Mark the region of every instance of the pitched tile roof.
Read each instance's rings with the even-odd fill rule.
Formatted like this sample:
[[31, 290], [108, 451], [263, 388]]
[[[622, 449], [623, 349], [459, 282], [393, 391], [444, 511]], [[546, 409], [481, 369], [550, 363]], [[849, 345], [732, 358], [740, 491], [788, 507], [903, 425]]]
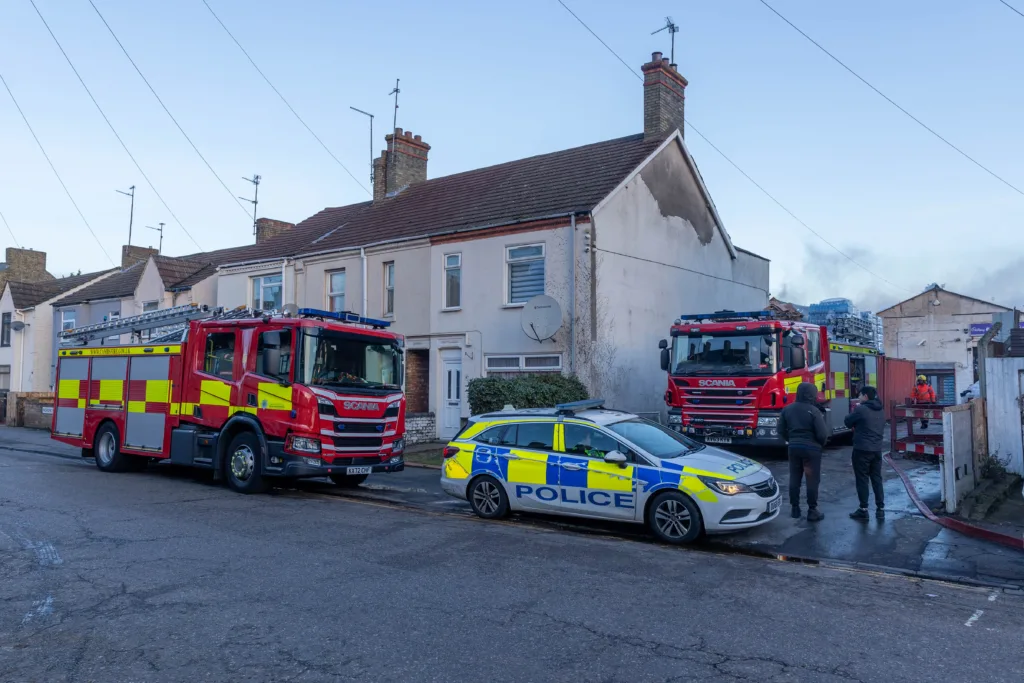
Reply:
[[87, 283], [109, 272], [110, 270], [65, 277], [47, 281], [30, 283], [12, 281], [8, 282], [16, 310], [33, 307]]
[[141, 261], [108, 277], [54, 302], [53, 306], [65, 306], [109, 299], [128, 297], [134, 294], [148, 261]]
[[152, 257], [165, 287], [170, 288], [208, 266], [209, 262], [205, 260], [192, 260], [180, 257], [170, 257], [160, 255]]
[[[506, 225], [525, 220], [591, 210], [664, 141], [645, 140], [642, 133], [433, 179], [411, 186], [395, 196], [377, 204], [367, 202], [326, 209], [301, 222], [293, 229], [261, 244], [213, 253], [221, 265], [297, 255], [365, 245], [381, 241], [426, 236], [470, 229]], [[182, 258], [195, 259], [203, 257], [198, 254]]]

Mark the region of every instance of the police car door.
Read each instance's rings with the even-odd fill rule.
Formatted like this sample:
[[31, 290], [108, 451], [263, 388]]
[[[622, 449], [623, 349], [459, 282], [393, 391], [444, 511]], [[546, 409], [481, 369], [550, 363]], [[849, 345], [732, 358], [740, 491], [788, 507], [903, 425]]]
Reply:
[[554, 452], [554, 437], [555, 423], [539, 421], [511, 423], [502, 437], [502, 448], [495, 449], [496, 456], [504, 460], [503, 468], [506, 484], [506, 492], [514, 508], [552, 513], [559, 512], [558, 495], [558, 456]]
[[563, 433], [555, 440], [561, 442], [563, 453], [559, 458], [560, 472], [559, 487], [562, 512], [567, 513], [622, 520], [636, 520], [636, 469], [633, 462], [627, 462], [624, 467], [617, 464], [604, 462], [605, 453], [616, 450], [631, 458], [631, 453], [610, 436], [592, 427], [575, 423], [567, 422], [559, 426]]

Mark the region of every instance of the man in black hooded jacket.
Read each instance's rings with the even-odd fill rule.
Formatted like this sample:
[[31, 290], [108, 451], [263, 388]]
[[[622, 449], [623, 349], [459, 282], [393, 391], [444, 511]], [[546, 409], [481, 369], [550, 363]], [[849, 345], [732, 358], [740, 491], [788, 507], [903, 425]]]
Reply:
[[797, 387], [796, 401], [782, 410], [779, 421], [779, 433], [788, 442], [789, 465], [790, 469], [789, 492], [793, 518], [797, 519], [801, 517], [800, 502], [801, 479], [805, 477], [807, 482], [808, 521], [818, 522], [825, 517], [817, 508], [820, 479], [822, 451], [828, 437], [823, 411], [817, 404], [818, 389], [815, 384], [803, 382]]
[[867, 385], [859, 391], [861, 401], [854, 411], [844, 418], [846, 426], [854, 429], [852, 463], [854, 471], [860, 508], [849, 515], [852, 519], [868, 520], [869, 480], [874, 493], [876, 508], [876, 518], [880, 520], [884, 519], [884, 490], [881, 472], [881, 454], [884, 436], [885, 416], [882, 403], [877, 397], [876, 389]]

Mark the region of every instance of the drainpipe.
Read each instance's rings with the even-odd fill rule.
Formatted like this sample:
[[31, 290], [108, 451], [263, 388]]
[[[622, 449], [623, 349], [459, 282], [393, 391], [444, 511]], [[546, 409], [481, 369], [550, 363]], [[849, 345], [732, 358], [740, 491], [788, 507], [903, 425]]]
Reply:
[[[20, 341], [21, 342], [19, 368], [19, 392], [25, 392], [24, 377], [24, 363], [25, 355], [26, 337], [29, 325], [25, 323], [25, 327], [23, 327], [19, 335]], [[25, 313], [18, 312], [22, 322], [25, 322]]]
[[575, 235], [576, 231], [576, 216], [574, 212], [570, 218], [570, 247], [571, 269], [570, 298], [570, 327], [569, 332], [570, 354], [570, 373], [575, 374], [575, 355], [576, 349], [575, 345], [576, 293], [576, 239]]
[[360, 247], [360, 254], [362, 278], [362, 305], [361, 316], [366, 317], [368, 307], [367, 300], [367, 286], [368, 282], [367, 263], [367, 259], [364, 247]]
[[989, 353], [991, 340], [999, 333], [1001, 326], [1001, 322], [994, 322], [991, 328], [985, 332], [978, 343], [979, 371], [979, 389], [981, 397], [987, 400], [986, 385], [986, 363]]
[[286, 270], [288, 259], [284, 258], [282, 261], [281, 271], [282, 283], [282, 309], [287, 303], [287, 279]]

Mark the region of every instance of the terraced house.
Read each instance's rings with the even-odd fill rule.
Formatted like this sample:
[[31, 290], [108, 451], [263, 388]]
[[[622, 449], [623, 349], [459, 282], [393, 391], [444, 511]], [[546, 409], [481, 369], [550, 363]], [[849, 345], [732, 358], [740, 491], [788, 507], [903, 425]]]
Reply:
[[[322, 211], [293, 227], [277, 223], [280, 234], [243, 258], [221, 260], [215, 294], [218, 305], [279, 308], [286, 303], [388, 319], [407, 338], [406, 385], [413, 438], [450, 438], [469, 412], [465, 386], [472, 377], [533, 372], [574, 372], [612, 405], [642, 412], [662, 412], [665, 377], [659, 366], [657, 343], [680, 313], [766, 307], [769, 261], [733, 245], [683, 138], [685, 78], [658, 52], [645, 66], [642, 133], [438, 178], [428, 178], [429, 143], [401, 128], [386, 136], [386, 149], [375, 163], [374, 200]], [[523, 320], [524, 306], [541, 293], [553, 297], [562, 316], [552, 336], [530, 334]]]

